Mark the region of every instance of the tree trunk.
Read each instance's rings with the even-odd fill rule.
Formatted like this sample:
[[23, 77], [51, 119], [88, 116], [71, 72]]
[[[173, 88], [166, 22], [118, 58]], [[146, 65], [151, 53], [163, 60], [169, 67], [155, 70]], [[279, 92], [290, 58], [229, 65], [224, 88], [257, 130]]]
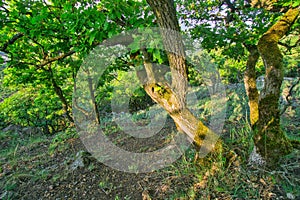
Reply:
[[[88, 86], [88, 90], [90, 97], [89, 97], [91, 101], [92, 105], [92, 109], [90, 110], [84, 107], [81, 107], [79, 102], [77, 101], [80, 99], [74, 98], [73, 99], [73, 113], [79, 111], [83, 117], [85, 118], [81, 120], [89, 120], [91, 119], [98, 124], [100, 124], [99, 110], [98, 109], [97, 103], [95, 97], [95, 87], [96, 87], [93, 83], [94, 80], [92, 76], [88, 67], [82, 68], [84, 69], [84, 73], [82, 73], [83, 77], [79, 77], [86, 80], [87, 80]], [[74, 93], [78, 91], [79, 92], [83, 92], [83, 91], [77, 88], [77, 81], [75, 78], [75, 73], [73, 73], [74, 85]], [[82, 128], [77, 126], [77, 127], [79, 130]], [[81, 100], [85, 99], [84, 98], [83, 96]]]
[[263, 60], [266, 69], [265, 84], [263, 89], [260, 94], [259, 103], [259, 119], [257, 123], [257, 132], [254, 139], [255, 145], [259, 154], [263, 156], [269, 166], [274, 166], [281, 156], [285, 155], [291, 152], [291, 144], [286, 137], [280, 126], [280, 113], [278, 105], [280, 94], [280, 89], [283, 79], [283, 57], [279, 48], [278, 47], [278, 42], [287, 32], [299, 15], [299, 8], [292, 9], [289, 9], [286, 14], [265, 33], [259, 41], [258, 45], [258, 49]]
[[[156, 78], [152, 73], [154, 69], [150, 60], [144, 59], [144, 65], [147, 73], [148, 81], [144, 86], [145, 90], [150, 97], [167, 111], [176, 124], [178, 129], [184, 132], [193, 140], [197, 147], [200, 147], [208, 152], [214, 149], [218, 136], [193, 115], [186, 106], [187, 75], [187, 69], [185, 59], [184, 47], [180, 33], [180, 29], [176, 15], [176, 11], [173, 0], [147, 0], [148, 4], [150, 5], [156, 16], [159, 25], [164, 46], [167, 54], [172, 76], [172, 81], [171, 86], [166, 82], [157, 82], [152, 80]], [[216, 150], [222, 147], [219, 144]], [[204, 137], [206, 141], [204, 143]]]
[[246, 70], [244, 76], [244, 81], [246, 92], [247, 95], [249, 100], [248, 104], [250, 109], [250, 119], [251, 125], [254, 125], [257, 121], [259, 117], [258, 106], [258, 102], [259, 96], [258, 91], [256, 85], [256, 74], [255, 67], [259, 57], [259, 53], [256, 45], [245, 45], [250, 54], [249, 54], [246, 66]]
[[48, 72], [50, 73], [50, 74], [52, 85], [56, 94], [57, 94], [62, 103], [63, 110], [65, 111], [65, 114], [68, 120], [73, 123], [74, 121], [74, 120], [71, 116], [69, 110], [69, 106], [67, 100], [63, 94], [63, 93], [61, 89], [56, 82], [53, 75], [52, 69], [50, 68]]
[[89, 91], [90, 93], [93, 106], [93, 110], [95, 111], [94, 116], [95, 114], [96, 123], [99, 124], [100, 124], [100, 120], [98, 107], [96, 102], [95, 95], [95, 89], [93, 85], [93, 81], [90, 75], [89, 70], [88, 71], [88, 75], [89, 75], [88, 79]]
[[[163, 83], [153, 83], [149, 82], [144, 84], [144, 88], [147, 93], [151, 98], [165, 109], [172, 118], [176, 124], [179, 129], [188, 135], [198, 148], [201, 147], [204, 152], [208, 152], [214, 149], [216, 140], [219, 136], [212, 131], [193, 115], [189, 109], [185, 105], [182, 109], [181, 105], [181, 101], [177, 94], [173, 90], [167, 83], [161, 84]], [[148, 68], [152, 68], [152, 63], [145, 61], [144, 65], [146, 69]], [[147, 73], [152, 70], [146, 70], [148, 78], [149, 76], [152, 81], [154, 76]], [[204, 138], [206, 141], [204, 144]], [[220, 146], [217, 147], [220, 148]]]
[[150, 5], [156, 16], [159, 25], [164, 46], [167, 53], [170, 69], [171, 67], [172, 81], [172, 87], [175, 93], [178, 94], [179, 101], [181, 108], [185, 107], [185, 103], [187, 84], [187, 70], [186, 66], [185, 57], [184, 47], [180, 33], [180, 29], [176, 15], [176, 11], [173, 0], [147, 0], [148, 4]]

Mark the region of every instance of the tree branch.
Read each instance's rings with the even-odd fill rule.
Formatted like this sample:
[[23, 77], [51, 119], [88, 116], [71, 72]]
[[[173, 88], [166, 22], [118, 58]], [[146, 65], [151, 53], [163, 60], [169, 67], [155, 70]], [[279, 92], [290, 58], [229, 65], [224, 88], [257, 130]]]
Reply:
[[264, 40], [273, 43], [277, 43], [278, 45], [279, 40], [286, 34], [292, 25], [296, 20], [299, 15], [299, 12], [300, 8], [294, 8], [288, 10], [277, 23], [276, 23], [263, 35], [261, 40], [263, 41]]
[[7, 12], [5, 13], [9, 14], [9, 10], [6, 8], [4, 7], [6, 6], [0, 6], [0, 8], [2, 8], [4, 12]]
[[24, 36], [24, 34], [22, 33], [18, 33], [16, 34], [7, 42], [0, 48], [0, 50], [6, 53], [8, 53], [6, 50], [8, 46], [13, 44], [20, 38]]
[[300, 43], [300, 38], [299, 38], [294, 45], [290, 45], [279, 41], [278, 44], [282, 46], [283, 46], [289, 50], [291, 50], [293, 48], [297, 47]]
[[42, 67], [51, 63], [65, 58], [75, 53], [75, 52], [76, 51], [72, 50], [64, 54], [62, 54], [60, 55], [49, 59], [45, 61], [38, 65], [39, 68], [43, 68]]
[[253, 8], [262, 8], [268, 11], [273, 12], [279, 12], [283, 13], [288, 12], [286, 11], [290, 8], [286, 7], [285, 7], [278, 5], [274, 4], [278, 2], [278, 0], [247, 0], [248, 4], [249, 2]]

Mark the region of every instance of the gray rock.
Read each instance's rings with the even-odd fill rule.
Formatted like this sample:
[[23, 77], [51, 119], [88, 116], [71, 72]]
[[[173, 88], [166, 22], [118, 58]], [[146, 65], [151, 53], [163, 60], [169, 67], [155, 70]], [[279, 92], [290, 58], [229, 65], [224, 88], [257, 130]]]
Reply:
[[25, 127], [22, 129], [22, 133], [26, 135], [33, 135], [40, 134], [42, 133], [42, 129], [39, 127]]
[[4, 132], [12, 132], [21, 133], [22, 127], [18, 125], [14, 125], [12, 124], [8, 126], [5, 128], [1, 130]]
[[91, 159], [91, 154], [85, 151], [82, 150], [78, 152], [77, 153], [75, 157], [75, 159], [70, 166], [72, 170], [76, 170], [80, 168], [84, 168], [89, 166]]

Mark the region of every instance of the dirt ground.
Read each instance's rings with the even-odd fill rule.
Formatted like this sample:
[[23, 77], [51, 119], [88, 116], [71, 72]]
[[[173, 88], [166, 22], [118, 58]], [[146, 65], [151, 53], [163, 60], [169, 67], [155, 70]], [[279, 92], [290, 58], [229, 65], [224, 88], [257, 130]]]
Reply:
[[[147, 173], [128, 173], [115, 170], [105, 165], [89, 156], [83, 157], [84, 166], [72, 168], [77, 152], [85, 152], [86, 148], [80, 139], [71, 137], [58, 144], [57, 148], [49, 154], [49, 149], [55, 136], [43, 136], [41, 140], [34, 142], [30, 141], [27, 145], [23, 145], [22, 141], [29, 141], [38, 136], [15, 135], [15, 137], [8, 135], [2, 136], [0, 142], [2, 155], [10, 155], [0, 158], [0, 199], [22, 199], [26, 200], [41, 199], [51, 199], [56, 200], [63, 199], [132, 200], [169, 200], [228, 199], [300, 199], [300, 150], [296, 148], [292, 154], [283, 159], [276, 170], [269, 170], [262, 167], [257, 167], [247, 164], [247, 158], [249, 154], [249, 137], [246, 132], [240, 131], [245, 129], [240, 122], [228, 122], [225, 127], [225, 133], [222, 139], [227, 146], [237, 154], [238, 164], [231, 162], [218, 171], [212, 171], [207, 169], [219, 164], [212, 160], [209, 167], [194, 162], [193, 147], [169, 167]], [[121, 132], [112, 125], [107, 128], [112, 132], [107, 136], [118, 143], [121, 148], [134, 152], [141, 150], [146, 151], [152, 151], [166, 145], [172, 136], [170, 132], [175, 129], [174, 123], [169, 119], [162, 130], [155, 137], [134, 140]], [[294, 138], [299, 138], [300, 109], [294, 106], [293, 108], [288, 108], [282, 119], [284, 130]]]

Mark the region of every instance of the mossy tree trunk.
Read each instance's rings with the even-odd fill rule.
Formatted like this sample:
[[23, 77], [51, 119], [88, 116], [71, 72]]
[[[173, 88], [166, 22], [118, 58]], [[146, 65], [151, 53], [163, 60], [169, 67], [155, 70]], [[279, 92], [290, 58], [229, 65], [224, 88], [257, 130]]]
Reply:
[[299, 8], [288, 9], [285, 15], [264, 34], [259, 41], [258, 48], [260, 54], [262, 58], [266, 69], [265, 84], [263, 89], [260, 94], [258, 107], [259, 109], [259, 119], [257, 122], [257, 131], [254, 138], [255, 145], [259, 154], [264, 157], [268, 165], [272, 166], [277, 162], [280, 157], [289, 153], [292, 147], [282, 130], [280, 126], [280, 113], [278, 105], [280, 94], [280, 89], [283, 79], [283, 57], [279, 48], [278, 47], [278, 42], [287, 32], [299, 15]]
[[247, 49], [249, 52], [248, 58], [246, 66], [246, 70], [244, 76], [244, 82], [247, 95], [249, 100], [248, 104], [250, 109], [250, 119], [251, 125], [254, 125], [257, 121], [259, 117], [258, 108], [258, 104], [259, 94], [256, 85], [256, 72], [255, 67], [259, 57], [259, 53], [256, 45], [245, 45]]
[[[150, 59], [148, 59], [145, 50], [144, 53], [144, 64], [147, 74], [148, 81], [144, 86], [145, 90], [150, 97], [167, 111], [177, 125], [177, 129], [185, 133], [193, 140], [197, 147], [200, 147], [208, 151], [215, 149], [221, 149], [221, 145], [219, 141], [218, 148], [215, 148], [216, 144], [215, 143], [218, 137], [215, 133], [206, 126], [190, 112], [186, 105], [187, 75], [187, 69], [185, 57], [184, 47], [180, 33], [180, 29], [176, 15], [176, 11], [173, 0], [146, 0], [152, 9], [157, 19], [160, 28], [164, 46], [167, 54], [172, 77], [171, 84], [167, 82], [156, 82], [155, 77], [152, 70], [153, 66]], [[203, 142], [205, 137], [206, 142]]]
[[[153, 64], [149, 60], [145, 59], [144, 64], [146, 70], [148, 82], [144, 84], [144, 88], [147, 93], [151, 98], [165, 109], [174, 121], [179, 131], [186, 133], [193, 141], [197, 147], [205, 149], [205, 152], [209, 151], [213, 149], [215, 144], [213, 143], [217, 140], [218, 136], [193, 115], [191, 111], [184, 105], [182, 107], [181, 100], [178, 94], [175, 93], [173, 88], [166, 82], [157, 82], [155, 75], [153, 71]], [[205, 138], [209, 142], [203, 143]], [[147, 58], [146, 54], [144, 51], [144, 58]]]

